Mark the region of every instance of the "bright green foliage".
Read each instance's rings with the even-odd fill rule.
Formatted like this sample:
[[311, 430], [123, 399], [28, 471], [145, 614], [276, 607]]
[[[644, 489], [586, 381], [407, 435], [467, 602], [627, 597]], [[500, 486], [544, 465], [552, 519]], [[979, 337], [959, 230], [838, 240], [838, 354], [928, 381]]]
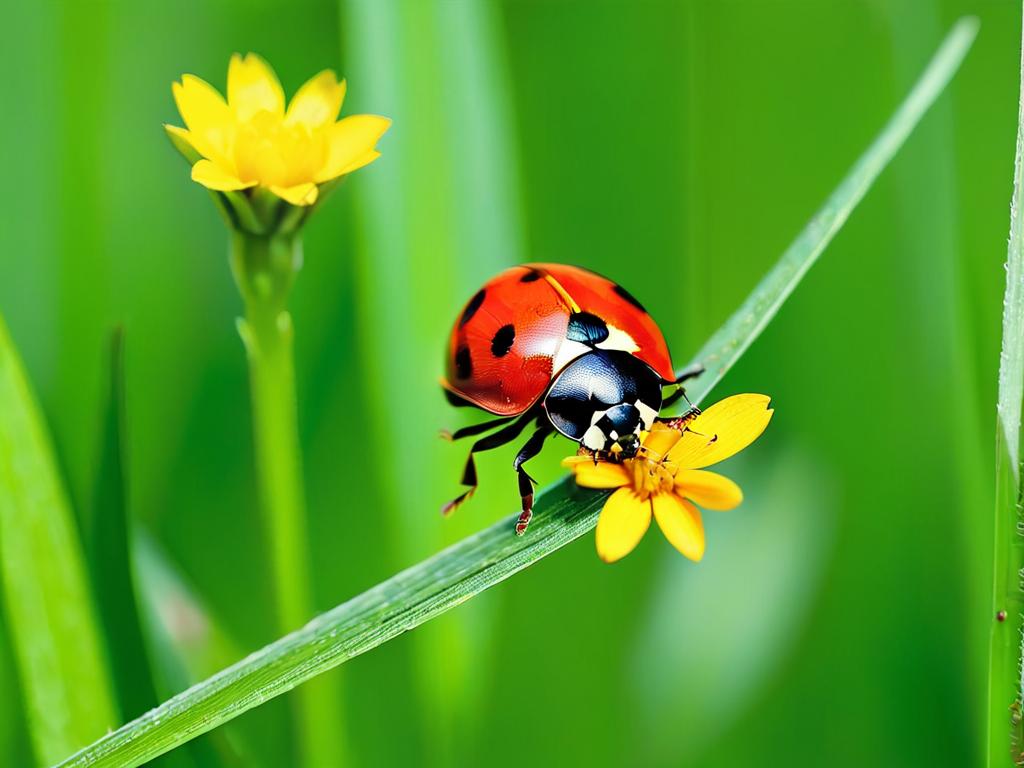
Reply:
[[[512, 535], [513, 517], [502, 521], [382, 583], [162, 705], [62, 764], [66, 766], [136, 766], [350, 659], [376, 647], [462, 603], [592, 530], [606, 494], [582, 492], [567, 479], [539, 496], [530, 530], [522, 538]], [[952, 77], [973, 41], [977, 24], [964, 20], [955, 27], [905, 102], [819, 212], [756, 289], [695, 357], [709, 368], [691, 389], [693, 400], [699, 403], [723, 374], [755, 340], [863, 196], [924, 113]]]
[[48, 434], [5, 324], [0, 318], [0, 444], [0, 563], [7, 627], [12, 640], [29, 728], [38, 765], [48, 765], [106, 732], [118, 722], [78, 535], [65, 492], [57, 471]]

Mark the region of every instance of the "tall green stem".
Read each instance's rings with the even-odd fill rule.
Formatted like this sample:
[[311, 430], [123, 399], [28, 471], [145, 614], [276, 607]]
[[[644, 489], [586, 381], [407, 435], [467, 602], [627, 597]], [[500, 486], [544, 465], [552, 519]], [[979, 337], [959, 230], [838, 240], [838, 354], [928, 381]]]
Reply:
[[1022, 535], [1021, 432], [1022, 395], [1024, 391], [1024, 208], [1024, 55], [1022, 51], [1019, 114], [1007, 265], [1007, 281], [1003, 308], [1002, 351], [1000, 361], [998, 396], [994, 581], [989, 675], [988, 750], [988, 767], [1020, 765], [1024, 758], [1024, 728], [1022, 724], [1021, 696], [1022, 628], [1024, 624], [1024, 539]]
[[[258, 235], [237, 231], [232, 236], [231, 267], [245, 303], [245, 317], [237, 323], [247, 353], [251, 388], [254, 444], [260, 503], [266, 539], [269, 547], [279, 629], [287, 633], [300, 627], [313, 616], [307, 533], [306, 510], [297, 419], [293, 349], [293, 326], [286, 302], [302, 259], [302, 239], [298, 233]], [[304, 764], [320, 766], [340, 766], [343, 752], [341, 701], [336, 678], [325, 678], [312, 688], [298, 691], [296, 701]]]

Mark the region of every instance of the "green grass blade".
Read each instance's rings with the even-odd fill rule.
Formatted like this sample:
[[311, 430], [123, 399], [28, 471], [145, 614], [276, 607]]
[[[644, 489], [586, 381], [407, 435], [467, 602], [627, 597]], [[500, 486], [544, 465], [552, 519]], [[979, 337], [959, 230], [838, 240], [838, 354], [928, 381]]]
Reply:
[[[511, 535], [515, 515], [462, 541], [365, 592], [160, 706], [63, 762], [63, 766], [136, 766], [254, 707], [457, 606], [592, 530], [606, 494], [580, 491], [567, 479], [539, 495], [531, 528], [523, 538]], [[927, 109], [945, 87], [969, 49], [977, 30], [975, 21], [965, 19], [953, 29], [906, 100], [832, 196], [741, 307], [696, 356], [709, 370], [690, 390], [701, 399], [756, 338], [843, 223]]]
[[24, 712], [23, 699], [17, 679], [13, 651], [10, 645], [9, 630], [5, 624], [6, 618], [0, 612], [0, 753], [8, 764], [17, 765], [30, 765], [32, 761]]
[[[407, 371], [436, 371], [451, 319], [437, 307], [458, 307], [490, 275], [524, 260], [520, 217], [510, 79], [505, 69], [499, 5], [483, 0], [431, 0], [405, 5], [368, 0], [339, 1], [348, 81], [360, 84], [353, 98], [394, 119], [395, 129], [385, 138], [383, 159], [358, 180], [358, 236], [354, 253], [361, 375], [366, 401], [366, 452], [383, 456], [393, 449], [394, 424], [402, 424], [406, 444], [436, 445], [437, 426], [453, 417], [436, 387], [409, 387]], [[414, 710], [428, 714], [418, 729], [426, 761], [444, 764], [463, 762], [482, 709], [488, 662], [497, 632], [493, 606], [480, 603], [418, 632], [411, 642]], [[453, 516], [440, 527], [437, 516], [422, 513], [425, 498], [440, 504], [455, 493], [462, 451], [431, 450], [406, 467], [401, 484], [394, 482], [391, 466], [381, 465], [366, 485], [378, 504], [395, 555], [390, 572], [417, 562], [481, 526], [471, 515]], [[381, 280], [381, 274], [396, 274], [397, 279]]]
[[996, 504], [993, 603], [989, 665], [988, 762], [989, 767], [1019, 765], [1024, 749], [1024, 728], [1021, 721], [1022, 688], [1021, 683], [1021, 632], [1024, 625], [1024, 592], [1021, 587], [1021, 574], [1024, 567], [1024, 539], [1021, 535], [1022, 483], [1020, 457], [1022, 398], [1024, 394], [1024, 209], [1024, 57], [1022, 53], [1019, 113], [1007, 265], [1007, 277], [1003, 316], [1003, 333], [999, 372], [997, 409]]
[[[108, 387], [101, 428], [101, 439], [91, 514], [85, 518], [82, 533], [100, 621], [109, 655], [110, 671], [120, 709], [125, 717], [134, 717], [159, 704], [136, 595], [136, 582], [129, 545], [131, 534], [127, 472], [127, 446], [124, 365], [124, 330], [117, 326], [110, 337]], [[189, 765], [185, 750], [160, 758], [156, 765], [162, 768], [178, 768]]]
[[66, 494], [56, 468], [49, 436], [5, 324], [0, 318], [0, 575], [3, 585], [6, 616], [22, 690], [33, 749], [39, 764], [49, 764], [103, 734], [118, 722], [79, 540]]
[[103, 422], [102, 440], [92, 514], [88, 517], [84, 533], [90, 570], [97, 597], [97, 604], [110, 654], [111, 669], [122, 711], [130, 717], [146, 711], [158, 703], [142, 632], [135, 591], [135, 580], [129, 554], [130, 526], [128, 513], [125, 456], [124, 332], [120, 327], [112, 333], [110, 347], [109, 386]]

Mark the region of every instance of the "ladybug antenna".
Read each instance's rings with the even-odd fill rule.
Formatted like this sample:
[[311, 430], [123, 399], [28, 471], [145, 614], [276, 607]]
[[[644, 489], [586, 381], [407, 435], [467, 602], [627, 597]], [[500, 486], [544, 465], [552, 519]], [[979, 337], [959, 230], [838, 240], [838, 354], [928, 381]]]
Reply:
[[549, 283], [559, 296], [568, 309], [573, 313], [581, 313], [581, 308], [568, 292], [555, 277], [544, 271], [544, 278]]

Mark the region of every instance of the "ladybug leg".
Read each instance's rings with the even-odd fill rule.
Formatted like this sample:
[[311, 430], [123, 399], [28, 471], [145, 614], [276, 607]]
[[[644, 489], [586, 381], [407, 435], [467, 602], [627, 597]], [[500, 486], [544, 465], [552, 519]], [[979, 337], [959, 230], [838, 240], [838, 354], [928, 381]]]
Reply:
[[685, 381], [695, 378], [703, 373], [705, 369], [702, 364], [697, 363], [692, 365], [685, 369], [673, 383], [677, 385], [678, 389], [662, 402], [662, 409], [670, 406], [676, 402], [681, 398], [685, 398], [691, 407], [688, 416], [692, 412], [699, 413], [695, 406], [686, 398], [685, 389], [682, 385]]
[[466, 437], [472, 436], [486, 432], [512, 420], [513, 417], [502, 417], [493, 420], [474, 425], [467, 426], [459, 429], [453, 432], [446, 430], [441, 430], [441, 437], [450, 441], [456, 441]]
[[705, 371], [705, 367], [698, 362], [687, 367], [677, 378], [674, 383], [681, 384], [688, 380], [698, 377]]
[[517, 473], [520, 494], [522, 499], [522, 512], [516, 524], [515, 530], [517, 535], [523, 535], [526, 531], [532, 516], [532, 511], [535, 481], [529, 476], [523, 467], [526, 461], [534, 457], [542, 450], [544, 440], [554, 431], [550, 426], [540, 426], [523, 446], [515, 458], [513, 466]]
[[473, 494], [478, 484], [474, 457], [474, 453], [493, 449], [512, 441], [522, 432], [534, 417], [534, 413], [528, 413], [497, 431], [478, 440], [473, 444], [466, 462], [461, 483], [470, 488], [456, 498], [442, 506], [441, 513], [445, 515], [449, 514]]
[[661, 408], [664, 409], [671, 406], [681, 398], [685, 396], [685, 390], [680, 386], [676, 391], [663, 400]]

